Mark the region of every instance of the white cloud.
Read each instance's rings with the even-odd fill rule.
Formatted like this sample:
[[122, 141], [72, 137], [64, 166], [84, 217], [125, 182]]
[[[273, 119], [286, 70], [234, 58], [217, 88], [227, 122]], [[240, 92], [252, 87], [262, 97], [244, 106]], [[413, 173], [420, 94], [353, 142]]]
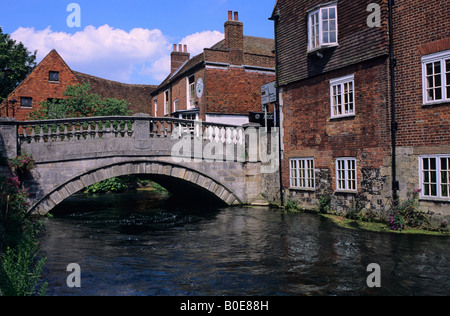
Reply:
[[[113, 80], [124, 82], [157, 84], [167, 76], [170, 70], [170, 54], [172, 47], [167, 36], [157, 29], [151, 30], [140, 28], [135, 28], [128, 32], [106, 25], [96, 28], [91, 25], [80, 31], [73, 34], [52, 31], [50, 26], [43, 30], [36, 30], [32, 28], [20, 28], [11, 34], [12, 38], [23, 43], [31, 51], [38, 50], [37, 58], [38, 62], [53, 49], [57, 51], [73, 70]], [[201, 52], [205, 47], [209, 47], [223, 39], [223, 34], [217, 31], [204, 31], [187, 36], [180, 42], [187, 45], [189, 51], [193, 57]]]
[[224, 34], [218, 31], [204, 31], [202, 32], [198, 32], [194, 34], [189, 35], [182, 39], [181, 43], [188, 45], [188, 50], [191, 54], [192, 57], [202, 52], [204, 48], [209, 48], [218, 42], [224, 39]]

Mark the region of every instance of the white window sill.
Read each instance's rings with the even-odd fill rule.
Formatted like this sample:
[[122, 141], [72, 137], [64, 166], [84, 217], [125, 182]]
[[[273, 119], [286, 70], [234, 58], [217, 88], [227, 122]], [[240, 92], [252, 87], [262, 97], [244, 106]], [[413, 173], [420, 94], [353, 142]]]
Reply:
[[336, 116], [332, 116], [331, 115], [330, 120], [342, 119], [343, 118], [352, 118], [356, 117], [356, 114], [352, 113], [354, 114], [349, 114]]

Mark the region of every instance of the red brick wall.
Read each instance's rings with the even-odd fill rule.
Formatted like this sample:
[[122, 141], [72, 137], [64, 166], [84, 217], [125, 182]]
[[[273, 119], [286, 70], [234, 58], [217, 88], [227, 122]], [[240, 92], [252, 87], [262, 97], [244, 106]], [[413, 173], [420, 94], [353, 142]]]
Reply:
[[[283, 186], [289, 189], [289, 158], [302, 158], [311, 157], [315, 158], [316, 169], [329, 169], [333, 180], [328, 185], [328, 192], [336, 190], [335, 171], [335, 159], [339, 157], [356, 157], [357, 161], [359, 193], [368, 190], [362, 183], [362, 168], [379, 169], [383, 164], [383, 160], [390, 155], [389, 111], [387, 95], [388, 61], [384, 58], [379, 58], [360, 64], [344, 68], [284, 87], [283, 97], [284, 133], [285, 158], [283, 162]], [[330, 104], [330, 80], [354, 73], [355, 93], [355, 116], [332, 119]]]
[[417, 0], [396, 0], [394, 8], [394, 49], [397, 66], [395, 71], [396, 81], [396, 109], [399, 128], [397, 138], [398, 146], [433, 146], [450, 144], [450, 102], [434, 105], [423, 105], [422, 88], [422, 68], [421, 59], [423, 55], [446, 50], [450, 50], [450, 4], [448, 0], [423, 1]]
[[[169, 102], [170, 108], [169, 115], [175, 111], [173, 103], [178, 98], [178, 110], [187, 110], [187, 102], [188, 104], [187, 95], [188, 97], [187, 90], [188, 86], [187, 81], [190, 76], [194, 75], [195, 85], [197, 84], [197, 81], [200, 77], [205, 83], [204, 70], [205, 69], [201, 69], [191, 74], [187, 74], [181, 77], [174, 81], [169, 85], [166, 86], [169, 91]], [[164, 117], [164, 91], [166, 90], [161, 90], [153, 99], [157, 98], [158, 110], [157, 117]], [[194, 106], [195, 107], [205, 108], [204, 107], [205, 92], [204, 92], [202, 98], [199, 99], [195, 93], [195, 101], [199, 104]], [[154, 115], [153, 102], [152, 109], [152, 115]], [[203, 91], [206, 91], [206, 87], [205, 86]]]
[[271, 73], [246, 70], [243, 68], [226, 67], [228, 68], [213, 68], [207, 69], [206, 83], [207, 93], [207, 112], [242, 114], [247, 114], [251, 111], [261, 112], [261, 86], [276, 80], [275, 73]]
[[[9, 97], [9, 101], [13, 98], [19, 102], [16, 103], [15, 116], [19, 121], [27, 120], [28, 116], [31, 111], [39, 108], [39, 103], [48, 99], [60, 99], [64, 98], [63, 93], [69, 85], [77, 85], [79, 83], [68, 66], [56, 51], [52, 50], [23, 82], [15, 90]], [[20, 106], [21, 97], [29, 97], [33, 98], [32, 103], [32, 108], [25, 108]], [[49, 71], [59, 71], [59, 83], [49, 82]], [[5, 111], [2, 109], [2, 116], [5, 116]], [[9, 116], [12, 116], [11, 110], [9, 114]]]

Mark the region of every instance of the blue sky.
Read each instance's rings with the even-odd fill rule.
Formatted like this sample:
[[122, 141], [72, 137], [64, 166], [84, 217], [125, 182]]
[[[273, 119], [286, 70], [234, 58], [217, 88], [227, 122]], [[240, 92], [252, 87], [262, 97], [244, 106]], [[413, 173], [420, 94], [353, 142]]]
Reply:
[[[275, 4], [275, 0], [177, 0], [155, 1], [134, 0], [120, 1], [88, 0], [0, 0], [2, 10], [0, 26], [15, 39], [22, 42], [32, 51], [38, 50], [38, 62], [52, 49], [56, 48], [72, 69], [108, 79], [131, 83], [157, 84], [168, 74], [170, 55], [173, 43], [187, 44], [191, 56], [200, 53], [203, 47], [209, 47], [223, 38], [224, 23], [227, 19], [229, 10], [239, 11], [239, 18], [244, 24], [244, 35], [273, 38], [273, 22], [268, 20]], [[67, 18], [72, 12], [67, 12], [67, 7], [71, 2], [80, 6], [81, 27], [68, 27]]]

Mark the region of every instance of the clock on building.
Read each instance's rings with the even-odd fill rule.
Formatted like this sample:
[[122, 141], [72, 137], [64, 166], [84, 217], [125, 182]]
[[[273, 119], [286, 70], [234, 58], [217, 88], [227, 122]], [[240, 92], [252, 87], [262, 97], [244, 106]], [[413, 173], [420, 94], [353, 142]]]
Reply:
[[197, 81], [196, 88], [196, 93], [198, 98], [201, 98], [203, 94], [204, 86], [203, 81], [200, 77]]

